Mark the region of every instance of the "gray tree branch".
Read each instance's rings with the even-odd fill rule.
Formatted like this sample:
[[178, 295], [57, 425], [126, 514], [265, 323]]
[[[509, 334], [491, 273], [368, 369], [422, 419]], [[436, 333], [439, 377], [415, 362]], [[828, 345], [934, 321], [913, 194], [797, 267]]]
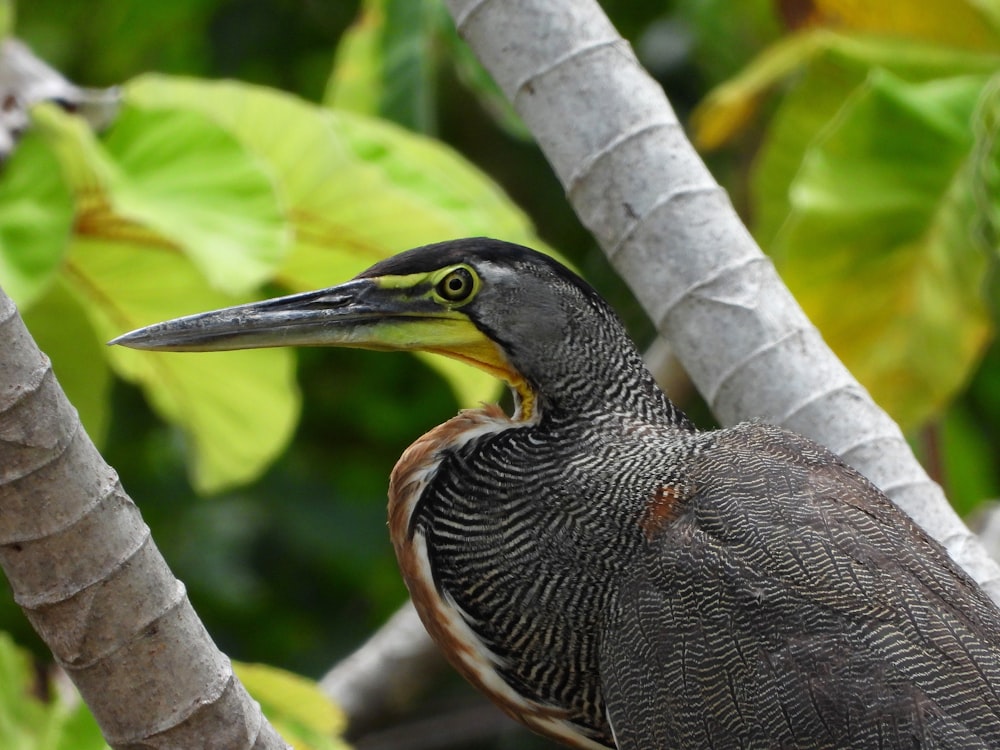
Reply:
[[0, 562], [19, 605], [83, 696], [111, 746], [125, 750], [200, 748], [273, 750], [287, 747], [233, 674], [229, 659], [219, 651], [190, 605], [183, 584], [172, 575], [133, 502], [123, 490], [116, 474], [101, 458], [53, 375], [48, 359], [37, 349], [10, 299], [0, 289]]

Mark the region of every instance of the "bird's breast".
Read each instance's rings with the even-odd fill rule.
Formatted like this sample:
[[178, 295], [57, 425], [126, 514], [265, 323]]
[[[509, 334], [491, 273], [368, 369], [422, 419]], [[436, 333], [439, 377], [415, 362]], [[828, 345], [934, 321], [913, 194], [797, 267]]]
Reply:
[[[577, 748], [600, 750], [609, 746], [584, 734], [567, 709], [556, 701], [538, 700], [523, 689], [514, 689], [509, 673], [508, 655], [494, 650], [494, 643], [481, 632], [500, 626], [497, 622], [485, 623], [463, 606], [463, 598], [469, 595], [469, 586], [491, 587], [487, 580], [500, 573], [490, 559], [506, 550], [491, 544], [472, 554], [477, 563], [454, 591], [455, 581], [438, 580], [441, 565], [451, 571], [453, 551], [441, 548], [441, 539], [431, 534], [425, 525], [429, 511], [426, 504], [436, 497], [441, 477], [454, 469], [454, 459], [474, 442], [505, 431], [531, 426], [529, 422], [511, 420], [496, 405], [481, 409], [465, 411], [421, 437], [405, 451], [391, 474], [389, 493], [389, 527], [401, 571], [422, 622], [455, 669], [513, 717], [537, 731]], [[459, 524], [453, 532], [461, 537], [475, 538], [482, 533], [474, 516], [464, 516], [465, 521], [438, 519], [438, 523]], [[507, 511], [490, 502], [494, 510], [502, 514]]]
[[396, 464], [390, 476], [388, 496], [389, 500], [388, 510], [390, 535], [398, 555], [410, 536], [410, 524], [413, 512], [429, 480], [439, 468], [442, 451], [456, 448], [486, 434], [517, 426], [498, 405], [487, 405], [480, 409], [464, 410], [451, 419], [427, 432], [406, 449]]

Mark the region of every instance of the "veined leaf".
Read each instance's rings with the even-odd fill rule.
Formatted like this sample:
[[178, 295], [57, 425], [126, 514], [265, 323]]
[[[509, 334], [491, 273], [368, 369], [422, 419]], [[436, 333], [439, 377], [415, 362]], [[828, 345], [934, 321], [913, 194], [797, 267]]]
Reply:
[[[295, 233], [294, 247], [279, 273], [279, 281], [294, 291], [318, 288], [345, 280], [378, 260], [406, 248], [455, 237], [492, 235], [546, 250], [523, 213], [507, 199], [499, 187], [446, 146], [379, 120], [346, 112], [332, 112], [267, 89], [226, 82], [217, 84], [147, 75], [128, 84], [127, 98], [145, 106], [189, 108], [209, 117], [270, 165]], [[486, 374], [439, 356], [427, 360], [448, 379], [464, 407], [495, 398], [497, 382]]]
[[124, 233], [148, 246], [172, 245], [188, 255], [217, 288], [232, 293], [247, 292], [271, 277], [281, 261], [290, 237], [269, 174], [262, 163], [242, 147], [231, 135], [197, 112], [160, 109], [142, 109], [133, 103], [126, 105], [103, 143], [98, 141], [82, 121], [51, 107], [39, 108], [35, 120], [53, 144], [69, 180], [80, 196], [81, 208], [77, 224], [79, 233], [96, 238], [120, 238]]
[[807, 149], [800, 169], [791, 184], [791, 214], [770, 248], [790, 288], [840, 357], [877, 399], [905, 428], [922, 422], [957, 390], [980, 355], [989, 334], [989, 320], [980, 292], [986, 269], [986, 255], [968, 231], [975, 212], [968, 155], [972, 144], [970, 120], [986, 80], [980, 76], [966, 76], [917, 84], [907, 83], [885, 72], [876, 72], [851, 98], [813, 146]]
[[[106, 351], [115, 370], [124, 377], [141, 385], [154, 408], [168, 421], [179, 426], [192, 443], [192, 482], [201, 492], [211, 492], [255, 479], [287, 444], [298, 415], [299, 397], [295, 381], [293, 351], [277, 349], [190, 354], [140, 352], [113, 346]], [[104, 340], [137, 327], [185, 314], [236, 304], [247, 299], [235, 299], [212, 289], [202, 274], [182, 255], [173, 249], [144, 247], [124, 242], [83, 238], [74, 243], [67, 261], [67, 283], [89, 314], [100, 337]]]

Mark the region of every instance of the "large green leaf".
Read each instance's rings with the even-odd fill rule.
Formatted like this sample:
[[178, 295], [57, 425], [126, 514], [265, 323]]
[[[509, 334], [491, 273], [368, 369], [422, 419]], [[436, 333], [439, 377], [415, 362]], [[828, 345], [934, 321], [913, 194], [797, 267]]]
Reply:
[[108, 153], [116, 160], [124, 183], [113, 198], [116, 213], [151, 228], [181, 247], [217, 288], [232, 293], [245, 293], [272, 277], [286, 250], [289, 237], [282, 208], [278, 203], [269, 171], [229, 134], [201, 114], [184, 110], [145, 109], [132, 105], [122, 112], [104, 143]]
[[[283, 349], [190, 354], [149, 353], [113, 347], [106, 350], [113, 366], [122, 376], [141, 384], [151, 403], [166, 420], [180, 426], [192, 444], [192, 482], [200, 491], [210, 492], [255, 479], [286, 445], [298, 417], [299, 399], [294, 373], [294, 353]], [[141, 247], [130, 243], [82, 238], [75, 243], [68, 259], [67, 283], [83, 304], [103, 341], [126, 330], [181, 315], [244, 302], [211, 289], [204, 276], [180, 254], [168, 248]]]
[[22, 309], [26, 309], [50, 285], [58, 270], [72, 228], [74, 208], [71, 193], [61, 178], [59, 164], [42, 139], [30, 134], [22, 140], [10, 161], [4, 165], [3, 178], [0, 182], [0, 284]]
[[[272, 275], [290, 235], [265, 166], [222, 128], [195, 112], [140, 109], [132, 104], [104, 143], [98, 141], [82, 121], [51, 107], [39, 107], [35, 119], [77, 195], [76, 239], [65, 265], [65, 284], [95, 326], [101, 341], [139, 325], [248, 299], [222, 293], [253, 287]], [[298, 410], [290, 352], [273, 351], [224, 356], [221, 368], [212, 370], [213, 356], [200, 360], [103, 349], [118, 373], [141, 384], [160, 414], [183, 428], [192, 445], [192, 481], [202, 491], [213, 491], [257, 477], [287, 443]], [[94, 366], [85, 342], [94, 340], [81, 331], [82, 341], [56, 363], [57, 370], [67, 373]], [[39, 317], [33, 332], [58, 350], [69, 329], [59, 319]], [[84, 405], [102, 397], [100, 379], [77, 380], [95, 390], [73, 395]], [[46, 322], [65, 330], [48, 331]]]
[[[127, 98], [143, 105], [191, 109], [210, 117], [271, 166], [295, 233], [294, 248], [279, 273], [279, 281], [292, 290], [319, 288], [349, 278], [377, 260], [406, 248], [450, 238], [480, 235], [498, 236], [545, 250], [526, 217], [493, 182], [446, 146], [379, 120], [347, 112], [331, 112], [270, 90], [230, 82], [214, 83], [144, 75], [127, 86]], [[495, 398], [497, 383], [488, 375], [439, 356], [428, 360], [446, 377], [464, 406]]]
[[244, 293], [270, 278], [282, 259], [290, 236], [266, 166], [210, 119], [194, 111], [142, 108], [129, 101], [104, 142], [99, 142], [81, 119], [67, 115], [50, 106], [38, 109], [35, 122], [49, 138], [83, 207], [77, 231], [91, 237], [119, 238], [127, 232], [142, 234], [143, 245], [170, 245], [187, 254], [217, 288], [232, 293]]
[[732, 84], [736, 98], [753, 95], [754, 87], [774, 84], [775, 76], [787, 74], [791, 69], [802, 66], [799, 76], [782, 100], [769, 125], [751, 175], [753, 200], [754, 234], [766, 249], [790, 212], [790, 187], [808, 150], [838, 116], [841, 109], [859, 87], [864, 87], [872, 70], [883, 70], [911, 82], [926, 82], [963, 75], [988, 76], [1000, 65], [1000, 57], [967, 53], [900, 40], [854, 38], [821, 32], [794, 37], [774, 47], [776, 56], [788, 55], [783, 64], [770, 69], [765, 63], [765, 54]]
[[972, 174], [968, 161], [972, 140], [970, 121], [986, 79], [981, 76], [963, 76], [915, 84], [876, 70], [808, 149], [791, 184], [791, 213], [770, 247], [789, 286], [835, 350], [879, 402], [905, 426], [918, 424], [946, 402], [965, 380], [989, 336], [990, 324], [981, 293], [988, 258], [968, 230], [975, 214]]

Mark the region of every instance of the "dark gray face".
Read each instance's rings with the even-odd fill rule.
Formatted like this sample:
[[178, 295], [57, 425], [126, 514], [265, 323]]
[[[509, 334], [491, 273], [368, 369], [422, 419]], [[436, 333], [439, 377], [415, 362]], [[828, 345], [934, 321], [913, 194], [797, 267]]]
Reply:
[[467, 265], [479, 275], [479, 292], [460, 308], [486, 336], [501, 346], [509, 362], [530, 386], [543, 410], [594, 413], [624, 412], [644, 414], [651, 420], [675, 422], [679, 419], [643, 365], [641, 357], [614, 311], [588, 284], [555, 260], [528, 248], [482, 237], [444, 242], [407, 251], [379, 263], [359, 275], [359, 279], [433, 272], [451, 265]]
[[575, 307], [578, 316], [584, 313], [582, 300], [567, 283], [541, 266], [524, 264], [514, 267], [489, 261], [481, 261], [473, 265], [481, 276], [482, 287], [475, 301], [466, 311], [479, 327], [502, 346], [512, 363], [530, 381], [541, 384], [557, 367], [572, 334], [570, 323]]
[[481, 259], [471, 263], [481, 277], [481, 288], [476, 298], [464, 310], [482, 331], [501, 345], [511, 363], [532, 387], [543, 410], [557, 408], [595, 413], [622, 412], [653, 414], [662, 411], [666, 402], [643, 365], [641, 357], [614, 311], [587, 285], [564, 269], [530, 257], [511, 263]]

